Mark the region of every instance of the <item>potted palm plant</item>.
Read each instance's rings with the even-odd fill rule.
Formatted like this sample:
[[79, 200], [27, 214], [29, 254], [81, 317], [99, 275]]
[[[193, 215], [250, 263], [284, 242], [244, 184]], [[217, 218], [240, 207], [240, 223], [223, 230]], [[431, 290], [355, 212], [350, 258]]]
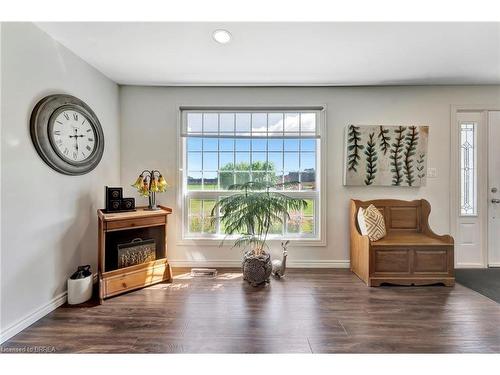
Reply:
[[294, 198], [272, 189], [277, 186], [259, 182], [248, 182], [233, 185], [228, 188], [237, 192], [219, 200], [214, 207], [211, 214], [214, 221], [218, 219], [225, 230], [227, 236], [238, 235], [234, 242], [234, 247], [243, 247], [245, 251], [242, 265], [243, 273], [243, 278], [254, 286], [261, 284], [268, 281], [272, 270], [272, 266], [267, 243], [269, 233], [274, 224], [282, 224], [286, 218], [290, 217], [289, 211], [297, 211], [307, 207], [307, 202], [302, 199]]

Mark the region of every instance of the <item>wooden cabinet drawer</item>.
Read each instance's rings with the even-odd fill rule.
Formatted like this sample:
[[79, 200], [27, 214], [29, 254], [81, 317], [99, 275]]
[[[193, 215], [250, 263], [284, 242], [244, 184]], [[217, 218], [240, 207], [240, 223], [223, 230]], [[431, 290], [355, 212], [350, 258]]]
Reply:
[[128, 267], [126, 273], [122, 270], [116, 270], [102, 274], [102, 284], [101, 288], [102, 292], [102, 298], [106, 298], [126, 291], [140, 288], [170, 279], [170, 273], [169, 266], [166, 259], [161, 259], [155, 261], [135, 266]]
[[159, 225], [165, 225], [165, 216], [156, 216], [158, 217], [137, 218], [125, 220], [115, 221], [111, 221], [107, 222], [106, 230], [110, 231], [112, 230], [116, 230], [130, 228], [150, 226]]

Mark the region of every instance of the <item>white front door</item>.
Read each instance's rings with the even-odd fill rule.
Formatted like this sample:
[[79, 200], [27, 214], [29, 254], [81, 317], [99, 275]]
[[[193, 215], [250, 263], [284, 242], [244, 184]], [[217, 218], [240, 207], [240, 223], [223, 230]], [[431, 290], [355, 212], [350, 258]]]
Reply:
[[488, 266], [493, 267], [500, 267], [500, 111], [490, 111], [488, 114], [488, 200]]

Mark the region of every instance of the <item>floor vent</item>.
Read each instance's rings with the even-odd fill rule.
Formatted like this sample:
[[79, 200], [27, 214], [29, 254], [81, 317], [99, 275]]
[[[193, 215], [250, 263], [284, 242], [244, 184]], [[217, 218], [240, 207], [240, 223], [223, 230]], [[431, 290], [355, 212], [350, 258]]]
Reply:
[[191, 276], [194, 277], [216, 277], [217, 275], [217, 271], [216, 269], [206, 268], [192, 268], [191, 271]]

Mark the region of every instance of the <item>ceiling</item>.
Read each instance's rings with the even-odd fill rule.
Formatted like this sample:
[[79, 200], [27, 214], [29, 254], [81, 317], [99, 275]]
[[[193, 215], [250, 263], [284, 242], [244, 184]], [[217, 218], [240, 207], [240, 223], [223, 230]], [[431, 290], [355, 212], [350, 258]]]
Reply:
[[[52, 22], [36, 24], [55, 39], [117, 83], [139, 85], [375, 85], [476, 84], [500, 84], [500, 23], [265, 23], [149, 23], [119, 22], [63, 23]], [[212, 38], [213, 31], [220, 28], [229, 30], [233, 37], [228, 45], [217, 44]]]

